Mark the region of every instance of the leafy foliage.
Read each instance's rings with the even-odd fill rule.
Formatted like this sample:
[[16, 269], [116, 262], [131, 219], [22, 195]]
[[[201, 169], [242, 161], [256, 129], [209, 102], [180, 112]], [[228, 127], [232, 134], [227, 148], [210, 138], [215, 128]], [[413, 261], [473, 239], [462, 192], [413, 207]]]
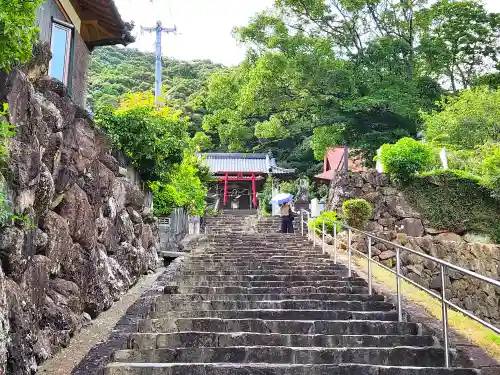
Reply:
[[38, 29], [35, 24], [37, 8], [42, 5], [42, 0], [0, 0], [0, 70], [8, 70], [17, 65], [27, 62], [32, 57], [32, 48], [38, 33]]
[[353, 227], [363, 229], [367, 223], [373, 211], [372, 205], [367, 201], [363, 199], [352, 199], [344, 201], [342, 208], [343, 217], [347, 224]]
[[[90, 77], [89, 83], [88, 102], [91, 108], [95, 109], [104, 104], [118, 105], [123, 94], [150, 90], [154, 87], [155, 57], [153, 53], [144, 53], [135, 49], [114, 47], [99, 47], [93, 52], [89, 75]], [[189, 62], [180, 61], [163, 58], [163, 67], [162, 72], [163, 84], [167, 89], [165, 93], [165, 100], [172, 106], [185, 106], [192, 95], [200, 90], [209, 74], [222, 67], [207, 60], [200, 60]]]
[[433, 149], [428, 145], [410, 138], [403, 138], [394, 144], [386, 144], [382, 146], [381, 159], [385, 172], [395, 176], [401, 180], [407, 180], [412, 177], [415, 173], [431, 169], [434, 165], [435, 158]]
[[205, 206], [206, 186], [208, 179], [208, 172], [198, 164], [197, 158], [194, 154], [194, 149], [198, 144], [199, 139], [189, 139], [188, 128], [190, 124], [188, 118], [182, 115], [182, 111], [166, 106], [156, 107], [154, 97], [151, 91], [125, 95], [118, 109], [107, 106], [100, 107], [96, 115], [96, 121], [109, 135], [117, 147], [127, 155], [138, 170], [144, 180], [148, 182], [154, 193], [154, 210], [156, 215], [169, 215], [175, 207], [186, 207], [193, 216], [203, 214]]
[[323, 222], [324, 220], [325, 233], [329, 234], [333, 234], [334, 229], [336, 223], [336, 230], [338, 234], [341, 229], [341, 222], [337, 215], [337, 213], [332, 211], [325, 211], [320, 214], [320, 217], [315, 218], [311, 221], [309, 225], [312, 230], [316, 227], [316, 232], [321, 233], [323, 226]]
[[431, 172], [410, 181], [403, 188], [404, 195], [412, 205], [422, 213], [425, 219], [429, 220], [432, 227], [453, 231], [457, 233], [470, 232], [475, 233], [488, 234], [494, 242], [500, 243], [500, 222], [498, 218], [500, 214], [500, 201], [492, 198], [488, 189], [480, 185], [478, 178], [462, 171], [445, 170]]
[[422, 114], [425, 125], [426, 138], [432, 141], [437, 141], [454, 149], [473, 149], [476, 145], [481, 145], [488, 141], [500, 142], [500, 89], [492, 90], [486, 87], [480, 87], [469, 90], [463, 90], [456, 96], [452, 96], [442, 99], [439, 105], [440, 111], [433, 111], [428, 114]]
[[200, 168], [194, 155], [186, 153], [181, 163], [173, 168], [169, 173], [166, 179], [169, 183], [155, 182], [151, 183], [150, 185], [155, 195], [154, 207], [154, 214], [158, 216], [166, 216], [170, 214], [175, 207], [186, 207], [190, 215], [203, 215], [205, 207], [205, 199], [207, 192], [206, 184], [200, 177]]
[[189, 124], [188, 120], [179, 110], [175, 110], [168, 106], [164, 106], [156, 110], [154, 95], [150, 92], [139, 93], [126, 95], [119, 108], [105, 107], [100, 109], [96, 115], [96, 121], [108, 134], [114, 142], [132, 161], [144, 180], [151, 181], [161, 179], [163, 174], [175, 164], [181, 163], [184, 149], [187, 144], [187, 131]]

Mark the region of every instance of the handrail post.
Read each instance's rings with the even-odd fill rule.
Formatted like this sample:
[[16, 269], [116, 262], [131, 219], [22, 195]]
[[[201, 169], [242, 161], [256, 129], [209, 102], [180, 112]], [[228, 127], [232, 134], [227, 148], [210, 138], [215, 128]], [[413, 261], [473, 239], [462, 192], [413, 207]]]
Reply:
[[334, 232], [333, 236], [334, 252], [334, 264], [337, 264], [337, 223], [334, 223]]
[[316, 246], [316, 218], [313, 218], [313, 245], [315, 249]]
[[307, 216], [307, 222], [306, 224], [307, 228], [308, 240], [310, 240], [310, 230], [311, 232], [310, 225], [310, 217], [309, 212], [306, 212]]
[[447, 312], [446, 293], [445, 294], [446, 289], [446, 285], [445, 281], [446, 277], [445, 270], [445, 266], [441, 263], [441, 301], [442, 313], [443, 335], [444, 339], [445, 359], [445, 367], [450, 367], [449, 358], [449, 352], [448, 331], [448, 316]]
[[304, 211], [301, 210], [301, 215], [300, 219], [301, 225], [301, 236], [305, 235], [304, 234], [304, 230], [303, 226], [304, 222], [303, 217], [304, 219]]
[[372, 295], [372, 241], [371, 237], [368, 236], [368, 291], [369, 295]]
[[352, 252], [351, 247], [352, 233], [350, 227], [348, 230], [348, 277], [351, 277], [352, 273], [351, 268], [351, 262]]
[[322, 225], [322, 253], [325, 254], [325, 221], [323, 218]]
[[402, 312], [401, 289], [401, 285], [400, 260], [400, 251], [399, 247], [396, 247], [396, 280], [397, 286], [396, 284], [397, 292], [397, 305], [398, 317], [398, 321], [401, 322], [403, 321]]

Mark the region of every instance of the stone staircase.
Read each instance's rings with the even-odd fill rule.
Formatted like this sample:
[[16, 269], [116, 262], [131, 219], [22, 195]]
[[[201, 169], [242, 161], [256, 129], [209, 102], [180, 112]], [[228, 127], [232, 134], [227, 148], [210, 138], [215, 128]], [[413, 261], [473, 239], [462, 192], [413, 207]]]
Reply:
[[422, 335], [419, 324], [397, 321], [397, 314], [393, 305], [380, 295], [369, 295], [365, 281], [355, 276], [348, 278], [346, 266], [335, 265], [330, 258], [297, 234], [287, 235], [276, 233], [276, 229], [256, 224], [255, 228], [265, 228], [264, 232], [250, 232], [245, 226], [250, 222], [248, 218], [227, 216], [209, 219], [207, 223], [214, 231], [208, 234], [209, 248], [201, 253], [191, 253], [178, 273], [176, 284], [165, 285], [164, 294], [157, 297], [148, 316], [140, 320], [136, 332], [130, 336], [127, 349], [114, 353], [114, 361], [105, 368], [104, 375], [468, 375], [479, 374], [478, 370], [464, 368], [468, 363], [452, 352], [451, 363], [454, 368], [444, 369], [444, 351], [435, 337]]

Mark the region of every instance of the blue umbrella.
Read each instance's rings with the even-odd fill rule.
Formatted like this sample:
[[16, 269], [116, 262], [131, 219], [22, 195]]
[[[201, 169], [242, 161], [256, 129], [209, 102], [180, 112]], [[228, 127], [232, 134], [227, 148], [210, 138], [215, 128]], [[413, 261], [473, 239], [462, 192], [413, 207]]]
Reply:
[[279, 193], [271, 199], [271, 204], [277, 204], [281, 205], [288, 202], [292, 201], [293, 197], [294, 196], [288, 193]]

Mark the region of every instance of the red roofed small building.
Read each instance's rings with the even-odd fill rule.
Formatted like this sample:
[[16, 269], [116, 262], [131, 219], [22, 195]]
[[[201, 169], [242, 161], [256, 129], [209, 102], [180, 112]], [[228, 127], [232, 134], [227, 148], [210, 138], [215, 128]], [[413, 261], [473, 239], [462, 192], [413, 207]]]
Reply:
[[[320, 182], [327, 183], [331, 182], [338, 171], [345, 168], [344, 157], [346, 151], [344, 146], [335, 147], [329, 148], [325, 154], [324, 159], [323, 172], [313, 177]], [[362, 165], [363, 160], [361, 156], [348, 156], [348, 170], [356, 172], [362, 171], [367, 169]]]

